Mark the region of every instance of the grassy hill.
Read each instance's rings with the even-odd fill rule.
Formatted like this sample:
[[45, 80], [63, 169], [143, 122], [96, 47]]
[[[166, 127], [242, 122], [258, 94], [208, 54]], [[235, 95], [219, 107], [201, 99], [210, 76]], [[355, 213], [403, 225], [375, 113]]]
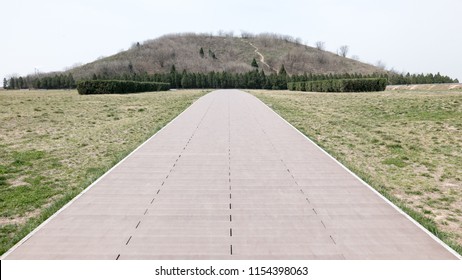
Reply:
[[[214, 71], [218, 72], [225, 71], [235, 73], [242, 73], [252, 70], [251, 62], [255, 58], [260, 68], [267, 73], [276, 72], [283, 64], [289, 74], [303, 74], [304, 72], [320, 74], [331, 73], [355, 73], [370, 74], [384, 71], [377, 67], [301, 44], [290, 37], [271, 34], [264, 34], [253, 36], [236, 37], [232, 36], [215, 36], [203, 34], [176, 34], [165, 36], [139, 44], [135, 44], [128, 50], [119, 53], [70, 70], [76, 79], [89, 78], [94, 74], [107, 74], [146, 73], [150, 74], [169, 72], [173, 64], [178, 71], [198, 72], [203, 73]], [[199, 52], [202, 47], [203, 55]], [[264, 59], [264, 63], [260, 60]]]

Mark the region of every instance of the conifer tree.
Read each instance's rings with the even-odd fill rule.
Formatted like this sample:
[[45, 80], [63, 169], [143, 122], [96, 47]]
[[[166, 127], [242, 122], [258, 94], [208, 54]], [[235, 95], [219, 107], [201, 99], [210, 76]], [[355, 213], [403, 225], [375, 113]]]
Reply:
[[278, 75], [286, 76], [287, 74], [287, 73], [283, 64], [282, 64], [280, 69], [278, 73]]
[[204, 51], [202, 47], [200, 49], [200, 53], [199, 51], [201, 58], [204, 58], [204, 54], [205, 56]]
[[6, 89], [8, 88], [8, 83], [6, 78], [4, 78], [3, 81], [3, 88]]
[[21, 75], [18, 79], [17, 84], [18, 89], [20, 89], [24, 88], [24, 81]]
[[15, 89], [16, 84], [15, 83], [15, 79], [12, 77], [11, 76], [9, 83], [9, 89]]
[[71, 88], [75, 88], [75, 81], [71, 73], [69, 73], [68, 76], [68, 87]]
[[174, 64], [172, 64], [170, 71], [171, 74], [175, 74], [176, 72], [176, 68]]
[[255, 58], [253, 58], [251, 65], [253, 67], [258, 68], [259, 67]]
[[284, 65], [282, 64], [280, 69], [277, 75], [277, 78], [275, 83], [273, 83], [273, 88], [276, 89], [287, 89], [287, 80], [288, 76], [286, 71]]

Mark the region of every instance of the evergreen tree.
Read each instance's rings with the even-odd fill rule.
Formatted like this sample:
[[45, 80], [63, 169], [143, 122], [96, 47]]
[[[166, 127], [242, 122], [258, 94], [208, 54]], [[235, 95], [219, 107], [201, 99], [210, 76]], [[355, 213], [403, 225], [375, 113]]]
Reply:
[[280, 69], [278, 73], [278, 75], [286, 76], [287, 74], [287, 73], [283, 64], [282, 64]]
[[176, 70], [176, 68], [174, 64], [173, 63], [170, 69], [170, 74], [168, 78], [168, 82], [170, 83], [172, 88], [177, 88], [181, 87], [181, 77]]
[[20, 76], [17, 82], [17, 86], [19, 90], [20, 89], [24, 88], [24, 81], [22, 77], [23, 76]]
[[9, 83], [9, 89], [15, 89], [16, 85], [15, 80], [15, 78], [11, 77]]
[[176, 72], [176, 68], [174, 64], [173, 63], [170, 70], [170, 74], [175, 74]]
[[204, 51], [202, 47], [200, 49], [200, 53], [199, 51], [201, 58], [204, 58], [204, 54], [205, 56]]
[[259, 67], [255, 58], [253, 58], [251, 65], [253, 67], [258, 68]]
[[217, 58], [214, 52], [209, 49], [208, 52], [208, 56], [211, 57], [213, 58], [211, 59], [217, 59]]
[[184, 88], [190, 88], [192, 87], [192, 83], [190, 83], [190, 80], [186, 70], [184, 69], [181, 76], [182, 76], [181, 81], [181, 87]]
[[57, 75], [53, 76], [55, 77], [51, 77], [51, 84], [50, 88], [53, 89], [54, 89], [58, 88], [59, 84], [59, 79]]
[[277, 81], [273, 82], [273, 89], [287, 89], [287, 84], [288, 76], [286, 71], [284, 65], [281, 65], [281, 67], [276, 78], [276, 80]]
[[32, 86], [34, 87], [32, 88], [39, 89], [41, 88], [41, 82], [40, 78], [38, 78], [34, 80]]
[[8, 82], [6, 78], [4, 78], [3, 81], [3, 88], [6, 89], [8, 88]]
[[71, 90], [71, 88], [75, 88], [76, 87], [74, 78], [73, 77], [71, 73], [69, 73], [68, 76], [68, 86]]

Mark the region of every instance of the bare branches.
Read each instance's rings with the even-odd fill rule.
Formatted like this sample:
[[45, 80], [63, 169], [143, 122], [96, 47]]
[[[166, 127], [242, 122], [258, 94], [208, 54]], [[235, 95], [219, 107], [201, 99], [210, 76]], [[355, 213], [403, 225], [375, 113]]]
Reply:
[[340, 47], [340, 54], [342, 57], [346, 57], [349, 51], [349, 47], [348, 45], [344, 45]]
[[319, 50], [324, 51], [325, 49], [325, 42], [321, 41], [317, 41], [315, 44], [315, 47]]

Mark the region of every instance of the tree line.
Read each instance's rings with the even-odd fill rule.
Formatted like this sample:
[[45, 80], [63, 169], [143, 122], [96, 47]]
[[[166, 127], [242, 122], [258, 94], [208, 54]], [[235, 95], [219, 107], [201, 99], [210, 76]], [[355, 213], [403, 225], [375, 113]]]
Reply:
[[458, 79], [453, 79], [447, 76], [442, 75], [438, 72], [437, 74], [414, 74], [406, 73], [408, 74], [389, 75], [388, 80], [389, 85], [401, 85], [422, 84], [428, 84], [451, 83], [459, 83]]
[[257, 69], [244, 73], [232, 73], [224, 71], [220, 72], [196, 73], [185, 71], [177, 71], [174, 64], [168, 73], [142, 74], [132, 73], [109, 77], [105, 75], [94, 74], [92, 80], [129, 80], [141, 82], [155, 82], [170, 83], [171, 88], [187, 88], [191, 89], [200, 88], [237, 88], [260, 89], [287, 89], [287, 82], [291, 79], [282, 65], [277, 75], [274, 73], [268, 75], [262, 70]]
[[140, 82], [131, 81], [111, 80], [82, 80], [77, 83], [77, 87], [78, 93], [83, 95], [88, 94], [122, 94], [143, 92], [162, 91], [166, 91], [170, 89], [170, 83]]
[[[378, 78], [383, 78], [387, 79], [389, 85], [418, 84], [447, 83], [458, 83], [458, 80], [439, 74], [398, 74], [394, 73], [388, 74], [384, 73], [370, 74], [366, 75], [358, 73], [332, 74], [318, 74], [288, 75], [283, 64], [276, 75], [276, 73], [267, 74], [262, 70], [255, 69], [245, 73], [216, 72], [202, 73], [187, 72], [186, 70], [181, 71], [177, 71], [173, 64], [168, 73], [142, 74], [132, 73], [128, 73], [121, 75], [114, 75], [94, 74], [92, 80], [122, 80], [144, 82], [155, 82], [170, 83], [171, 88], [237, 88], [260, 89], [287, 89], [287, 82], [302, 82], [324, 80], [351, 79]], [[15, 77], [3, 80], [3, 88], [8, 89], [72, 89], [76, 88], [76, 82], [71, 73], [67, 74], [58, 74], [46, 76], [37, 76]]]
[[38, 76], [38, 75], [22, 77], [12, 77], [8, 79], [4, 78], [3, 83], [3, 88], [6, 89], [72, 89], [76, 88], [76, 82], [73, 77], [69, 72], [68, 74], [62, 74], [48, 75]]
[[443, 76], [438, 72], [436, 75], [432, 74], [413, 74], [407, 73], [406, 75], [402, 74], [394, 73], [386, 74], [388, 73], [379, 73], [366, 75], [355, 73], [351, 74], [347, 73], [343, 74], [312, 74], [296, 75], [292, 75], [289, 82], [301, 82], [323, 80], [350, 79], [377, 78], [384, 78], [388, 80], [388, 85], [423, 84], [448, 83], [459, 83], [458, 79], [453, 79], [447, 76]]
[[359, 79], [343, 79], [321, 80], [310, 81], [300, 82], [289, 82], [287, 86], [289, 90], [301, 91], [318, 92], [362, 92], [385, 91], [387, 84], [387, 79], [383, 78], [361, 78]]

